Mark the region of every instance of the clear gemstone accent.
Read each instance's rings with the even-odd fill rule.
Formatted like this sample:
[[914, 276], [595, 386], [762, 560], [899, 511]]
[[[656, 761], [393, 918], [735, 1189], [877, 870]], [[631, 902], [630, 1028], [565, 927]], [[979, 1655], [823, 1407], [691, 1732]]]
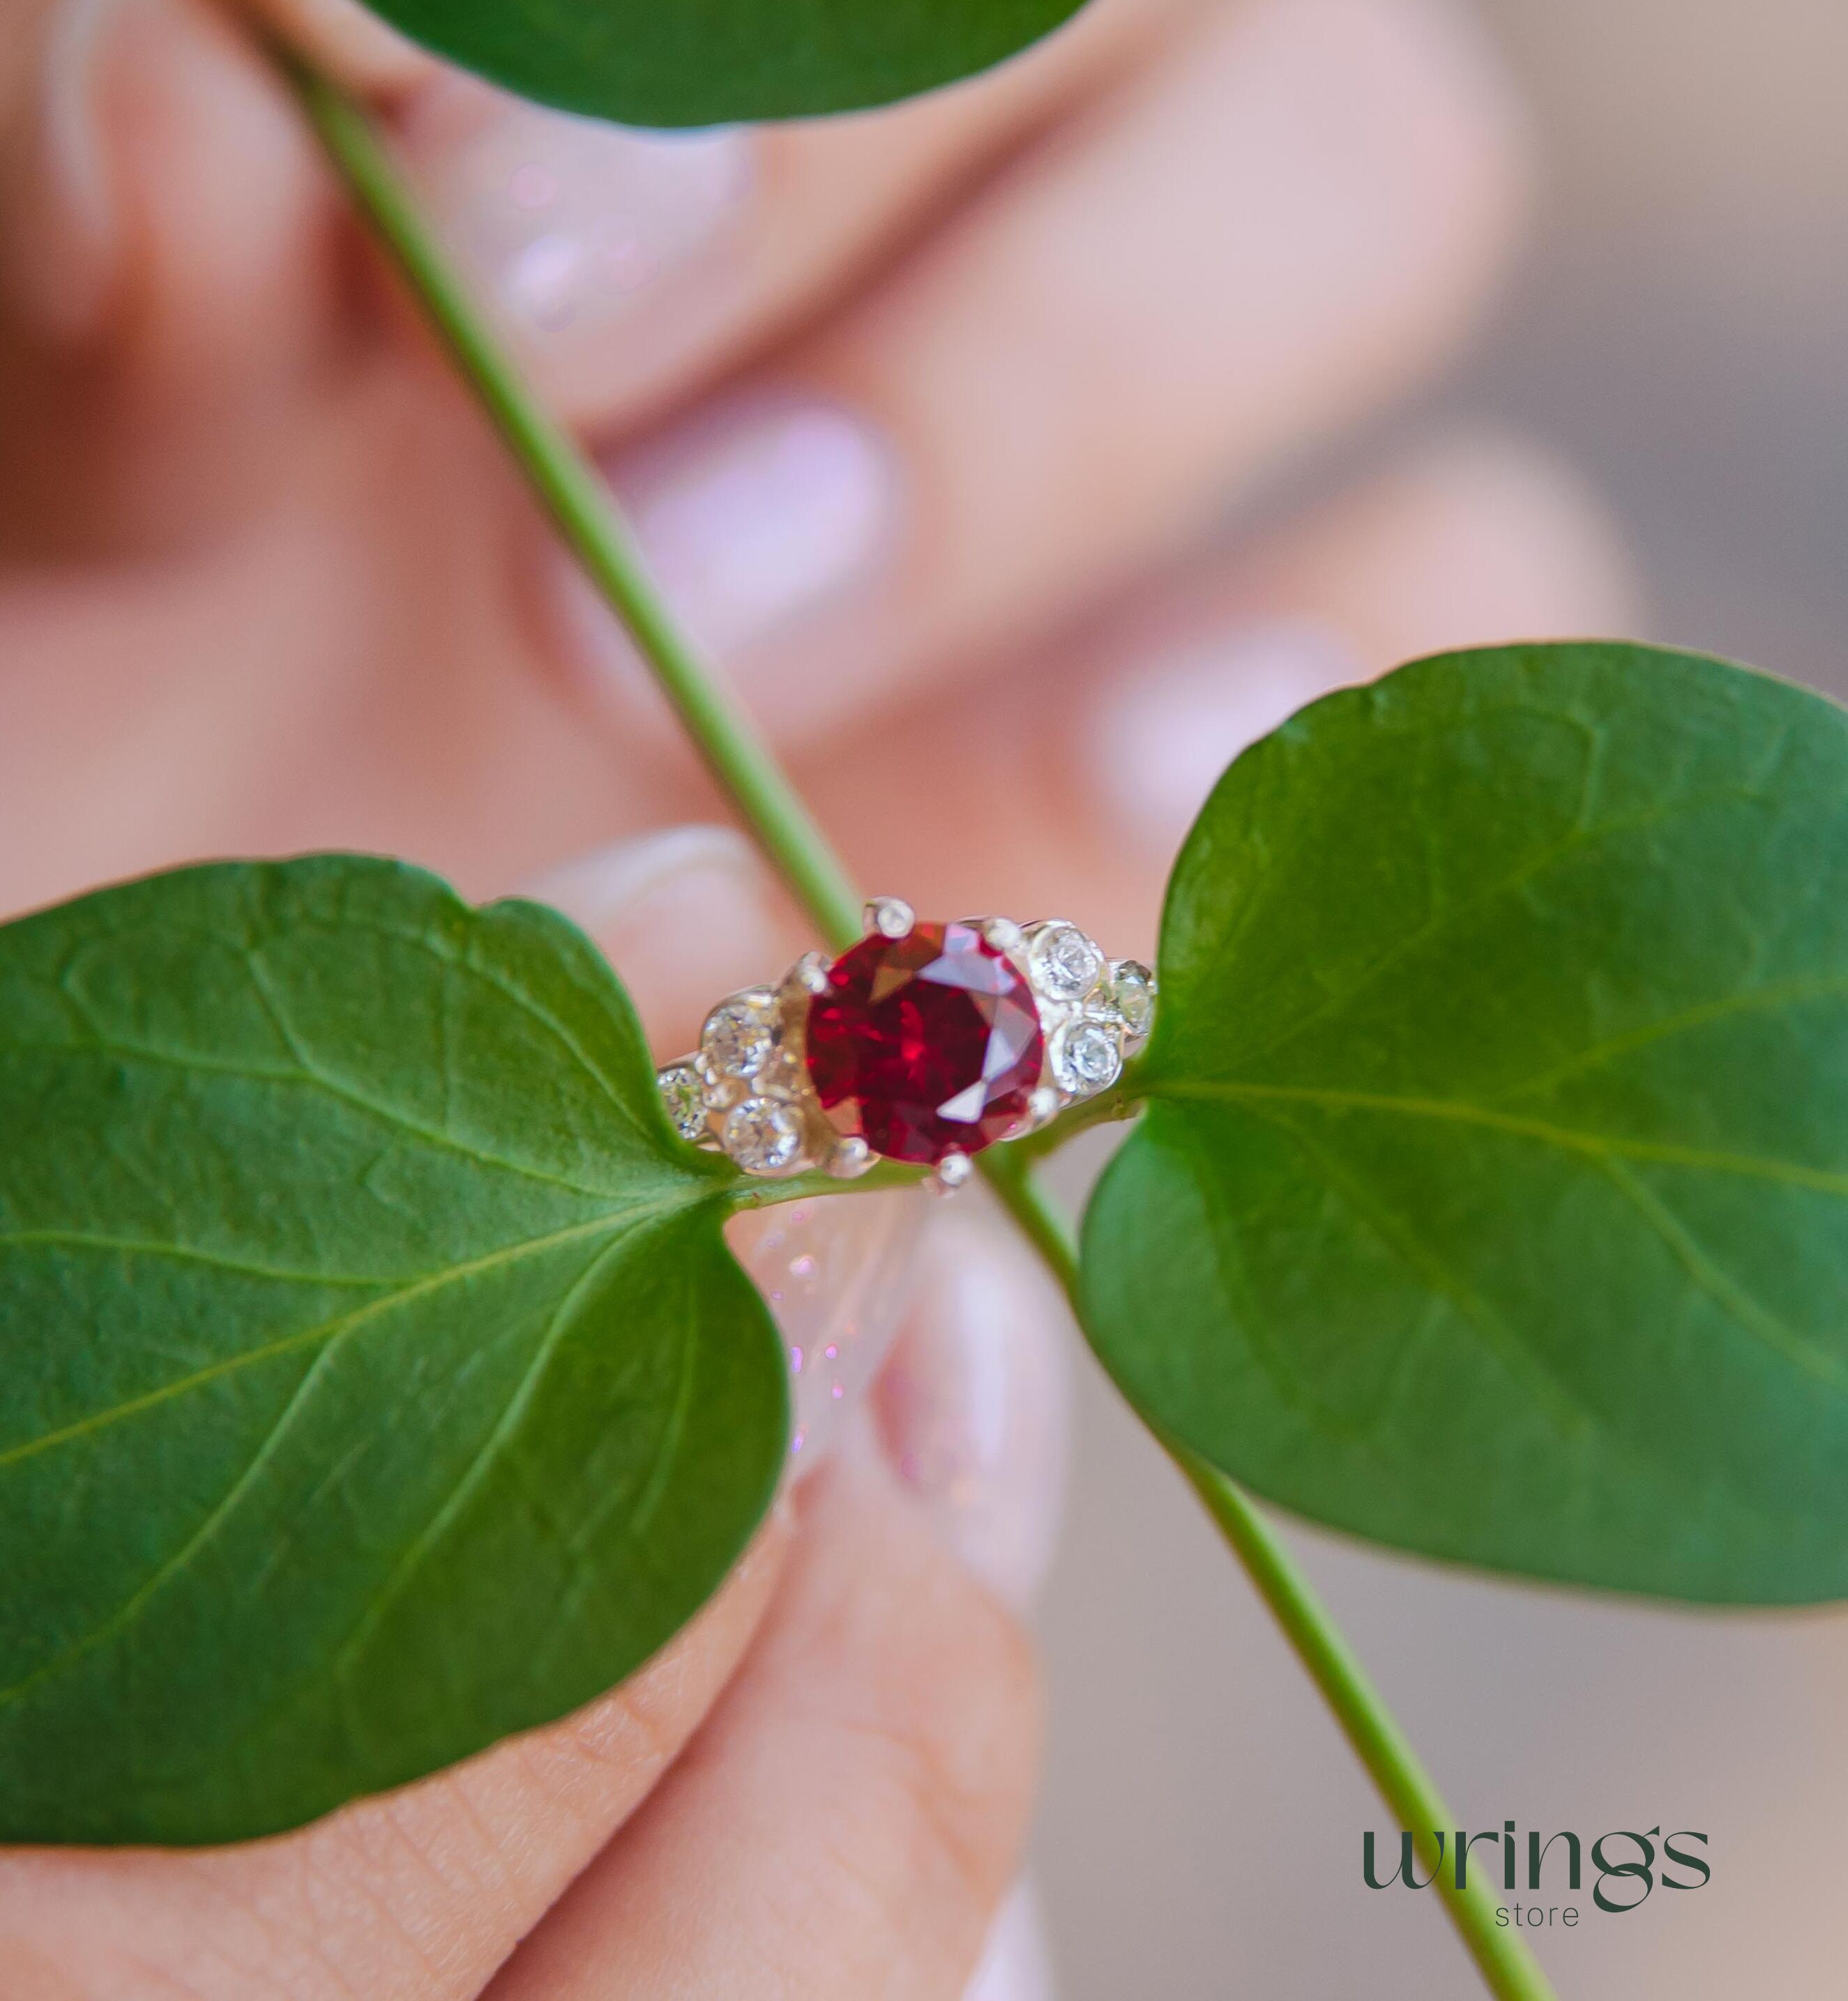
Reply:
[[773, 1174], [789, 1168], [797, 1161], [802, 1145], [802, 1122], [795, 1108], [787, 1103], [769, 1098], [748, 1098], [733, 1108], [725, 1121], [722, 1136], [724, 1150], [737, 1164], [750, 1173]]
[[1146, 1042], [1153, 1025], [1155, 998], [1155, 978], [1149, 969], [1138, 962], [1126, 959], [1113, 963], [1108, 990], [1112, 1009], [1122, 1025], [1126, 1046], [1133, 1050]]
[[1034, 976], [1042, 990], [1056, 1000], [1074, 1002], [1082, 1000], [1093, 990], [1104, 971], [1105, 960], [1100, 948], [1084, 933], [1070, 923], [1053, 923], [1039, 930], [1031, 948]]
[[702, 1031], [701, 1054], [715, 1076], [747, 1077], [756, 1076], [770, 1060], [776, 1046], [774, 1018], [768, 1007], [746, 1000], [731, 1000], [720, 1004], [708, 1017]]
[[1081, 1020], [1063, 1028], [1054, 1039], [1052, 1051], [1052, 1070], [1061, 1089], [1073, 1098], [1091, 1095], [1114, 1082], [1122, 1070], [1122, 1057], [1117, 1033], [1112, 1028], [1097, 1021]]
[[656, 1079], [670, 1121], [682, 1138], [691, 1142], [698, 1140], [706, 1130], [706, 1110], [702, 1081], [691, 1063], [678, 1063], [660, 1070]]

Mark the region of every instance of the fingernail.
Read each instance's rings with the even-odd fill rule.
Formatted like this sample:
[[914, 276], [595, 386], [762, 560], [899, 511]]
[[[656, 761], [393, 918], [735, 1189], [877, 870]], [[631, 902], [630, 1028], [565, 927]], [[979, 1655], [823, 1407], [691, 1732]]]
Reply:
[[518, 332], [549, 350], [595, 343], [715, 242], [742, 211], [754, 182], [753, 142], [747, 134], [726, 129], [682, 134], [643, 133], [536, 107], [470, 80], [453, 79], [433, 85], [416, 101], [403, 133], [405, 158], [452, 252]]
[[1054, 2001], [1055, 1978], [1037, 1896], [1031, 1882], [1024, 1881], [1016, 1885], [993, 1921], [982, 1961], [964, 1993], [963, 2001]]
[[104, 315], [116, 277], [120, 231], [99, 109], [101, 61], [109, 28], [119, 9], [115, 0], [61, 0], [47, 14], [37, 65], [5, 165], [0, 232], [5, 288], [21, 315], [44, 336], [61, 340], [80, 339], [92, 332]]
[[922, 1208], [914, 1191], [900, 1189], [844, 1198], [806, 1199], [739, 1216], [727, 1226], [728, 1241], [771, 1309], [784, 1343], [792, 1388], [791, 1474], [797, 1478], [827, 1460], [861, 1409], [907, 1310]]
[[622, 979], [659, 1052], [670, 1056], [693, 1046], [706, 1012], [717, 997], [762, 976], [780, 950], [772, 890], [766, 872], [741, 836], [722, 827], [692, 826], [668, 830], [616, 843], [575, 859], [534, 881], [527, 893], [570, 917], [609, 957]]
[[697, 639], [720, 656], [736, 656], [870, 576], [892, 541], [900, 506], [897, 464], [886, 440], [853, 413], [830, 402], [779, 398], [736, 402], [670, 439], [655, 441], [606, 468], [628, 506], [656, 579]]
[[880, 1443], [899, 1479], [959, 1559], [1009, 1606], [1024, 1613], [1036, 1597], [1055, 1550], [1062, 1506], [1070, 1422], [1067, 1319], [1061, 1296], [1028, 1252], [989, 1218], [938, 1217], [930, 1233], [928, 1265], [910, 1323], [874, 1389], [873, 1416]]
[[1091, 694], [1082, 750], [1098, 793], [1120, 831], [1163, 861], [1170, 858], [1215, 783], [1234, 757], [1307, 702], [1366, 676], [1360, 662], [1333, 633], [1307, 623], [1279, 622], [1175, 648], [1108, 677]]

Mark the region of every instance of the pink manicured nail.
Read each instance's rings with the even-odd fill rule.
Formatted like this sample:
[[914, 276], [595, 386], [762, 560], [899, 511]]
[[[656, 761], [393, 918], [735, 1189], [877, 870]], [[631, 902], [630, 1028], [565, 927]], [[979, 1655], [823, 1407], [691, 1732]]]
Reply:
[[890, 543], [900, 506], [897, 466], [885, 440], [848, 410], [831, 403], [781, 398], [743, 401], [699, 419], [684, 431], [654, 441], [607, 468], [628, 507], [656, 578], [698, 639], [721, 656], [737, 654], [866, 577]]
[[1024, 1612], [1035, 1599], [1054, 1552], [1061, 1510], [1069, 1430], [1068, 1324], [1062, 1298], [1030, 1253], [988, 1216], [939, 1216], [927, 1240], [927, 1269], [910, 1323], [875, 1388], [874, 1414], [881, 1443], [899, 1477], [959, 1559], [1008, 1604]]
[[1092, 694], [1084, 746], [1098, 791], [1120, 830], [1162, 859], [1170, 858], [1213, 785], [1233, 758], [1307, 703], [1339, 687], [1364, 678], [1363, 667], [1335, 635], [1310, 625], [1279, 622], [1179, 648], [1114, 674]]
[[638, 133], [595, 120], [538, 109], [471, 80], [454, 78], [419, 98], [402, 137], [407, 162], [454, 255], [519, 332], [547, 349], [593, 343], [729, 228], [746, 204], [755, 180], [753, 141], [730, 129], [680, 134]]
[[0, 196], [7, 211], [0, 238], [5, 250], [4, 289], [29, 322], [53, 338], [78, 339], [92, 330], [105, 310], [114, 283], [120, 227], [98, 106], [99, 75], [109, 29], [119, 11], [117, 0], [64, 0], [50, 9], [39, 57], [36, 96], [29, 101]]
[[792, 1382], [791, 1472], [798, 1477], [832, 1453], [888, 1352], [907, 1306], [921, 1206], [914, 1190], [895, 1190], [876, 1195], [806, 1200], [740, 1215], [727, 1226], [728, 1241], [770, 1305], [784, 1341]]
[[963, 2001], [1054, 2001], [1055, 1979], [1037, 1898], [1030, 1881], [1019, 1882], [995, 1916], [981, 1963], [964, 1993]]

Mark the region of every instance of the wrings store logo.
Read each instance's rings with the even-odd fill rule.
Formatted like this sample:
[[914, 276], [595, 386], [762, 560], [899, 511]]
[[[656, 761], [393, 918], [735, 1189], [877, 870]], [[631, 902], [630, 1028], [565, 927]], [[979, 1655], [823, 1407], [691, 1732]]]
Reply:
[[[1681, 1891], [1704, 1888], [1712, 1873], [1704, 1853], [1709, 1839], [1705, 1833], [1686, 1829], [1664, 1836], [1658, 1825], [1644, 1832], [1616, 1830], [1586, 1843], [1571, 1831], [1543, 1837], [1536, 1830], [1526, 1833], [1524, 1884], [1518, 1865], [1523, 1860], [1516, 1823], [1509, 1819], [1500, 1833], [1433, 1831], [1427, 1841], [1401, 1832], [1397, 1871], [1383, 1878], [1378, 1872], [1375, 1835], [1369, 1830], [1364, 1836], [1363, 1874], [1368, 1888], [1383, 1890], [1397, 1884], [1416, 1890], [1429, 1887], [1447, 1866], [1459, 1890], [1467, 1888], [1473, 1850], [1484, 1843], [1500, 1847], [1501, 1887], [1509, 1892], [1582, 1891], [1587, 1850], [1596, 1879], [1592, 1887], [1592, 1902], [1599, 1912], [1624, 1915], [1640, 1907], [1657, 1888]], [[1576, 1926], [1580, 1916], [1577, 1905], [1514, 1902], [1497, 1908], [1497, 1924], [1522, 1927]], [[1556, 1844], [1562, 1844], [1547, 1881], [1547, 1860]], [[1430, 1871], [1421, 1879], [1416, 1870], [1420, 1856]]]

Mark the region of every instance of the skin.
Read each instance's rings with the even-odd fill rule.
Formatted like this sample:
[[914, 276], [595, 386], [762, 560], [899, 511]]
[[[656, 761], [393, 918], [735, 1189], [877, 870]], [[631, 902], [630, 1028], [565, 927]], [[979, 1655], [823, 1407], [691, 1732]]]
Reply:
[[[724, 242], [658, 289], [597, 352], [534, 355], [540, 380], [603, 455], [639, 463], [740, 395], [814, 395], [868, 415], [905, 466], [907, 503], [876, 573], [727, 661], [858, 867], [928, 909], [1069, 910], [1122, 950], [1149, 944], [1164, 858], [1098, 809], [1098, 704], [1139, 666], [1252, 628], [1313, 621], [1362, 673], [1438, 645], [1627, 625], [1627, 583], [1594, 505], [1540, 452], [1502, 436], [1429, 437], [1384, 456], [1345, 493], [1228, 537], [1227, 504], [1390, 405], [1445, 360], [1477, 320], [1519, 225], [1528, 176], [1519, 114], [1467, 23], [1432, 0], [1103, 0], [1074, 30], [994, 78], [893, 113], [765, 134], [756, 196]], [[193, 0], [134, 0], [110, 28], [78, 128], [49, 111], [43, 77], [70, 37], [68, 10], [0, 0], [0, 907], [10, 911], [199, 854], [344, 845], [412, 854], [485, 896], [647, 830], [722, 816], [695, 765], [637, 682], [593, 670], [572, 636], [543, 526], [411, 315], [343, 217], [336, 192], [238, 23]], [[1032, 1790], [1038, 1694], [1023, 1630], [949, 1549], [867, 1428], [768, 1527], [728, 1589], [657, 1662], [583, 1714], [416, 1787], [256, 1849], [194, 1855], [23, 1853], [0, 1858], [0, 1951], [9, 2001], [316, 2001], [694, 1995], [951, 2001], [1018, 1864]], [[801, 927], [736, 854], [698, 897], [628, 893], [590, 912], [668, 1052], [713, 995], [784, 962]], [[276, 12], [408, 132], [454, 85], [338, 0], [287, 0]]]

